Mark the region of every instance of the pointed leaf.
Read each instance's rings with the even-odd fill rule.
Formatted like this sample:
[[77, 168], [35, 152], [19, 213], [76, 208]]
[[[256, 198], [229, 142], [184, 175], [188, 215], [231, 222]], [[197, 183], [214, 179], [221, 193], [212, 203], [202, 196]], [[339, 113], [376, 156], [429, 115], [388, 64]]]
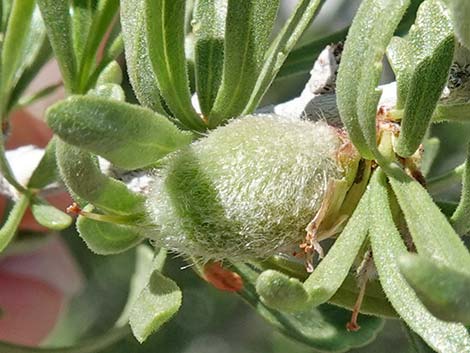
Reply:
[[158, 269], [153, 272], [145, 289], [140, 294], [132, 308], [130, 316], [130, 324], [135, 337], [141, 343], [145, 341], [149, 335], [157, 330], [173, 316], [180, 308], [182, 300], [182, 294], [175, 282], [161, 274]]
[[197, 0], [194, 11], [194, 19], [192, 23], [194, 36], [196, 40], [195, 45], [195, 62], [196, 84], [197, 94], [202, 113], [206, 116], [208, 116], [217, 95], [222, 76], [224, 57], [224, 47], [225, 21], [227, 10], [227, 0]]
[[87, 87], [88, 79], [91, 74], [99, 46], [103, 39], [109, 27], [119, 8], [119, 2], [114, 0], [99, 0], [96, 10], [93, 16], [93, 20], [91, 24], [88, 37], [84, 48], [83, 49], [83, 54], [79, 69], [80, 75], [81, 90], [84, 91], [91, 87]]
[[372, 177], [370, 198], [372, 215], [370, 236], [374, 260], [384, 292], [397, 312], [412, 330], [422, 337], [424, 341], [437, 351], [449, 353], [458, 353], [470, 350], [470, 336], [463, 325], [447, 323], [439, 320], [432, 316], [420, 301], [414, 292], [400, 273], [398, 260], [400, 256], [408, 254], [406, 248], [401, 237], [396, 228], [393, 220], [389, 202], [389, 198], [385, 176], [379, 168]]
[[49, 204], [45, 201], [36, 197], [37, 198], [33, 198], [31, 209], [33, 215], [36, 221], [41, 225], [50, 229], [55, 230], [62, 230], [68, 227], [72, 224], [72, 218], [68, 215], [55, 207]]
[[35, 0], [23, 0], [21, 1], [14, 1], [8, 23], [8, 25], [2, 45], [1, 56], [1, 63], [2, 77], [0, 90], [1, 108], [0, 113], [4, 116], [7, 110], [10, 93], [13, 88], [15, 83], [15, 79], [20, 76], [17, 71], [22, 66], [24, 59], [25, 49], [27, 45], [30, 25], [35, 7]]
[[462, 178], [462, 191], [460, 201], [457, 208], [451, 217], [451, 221], [454, 228], [458, 234], [466, 234], [470, 232], [470, 143], [467, 149], [467, 158], [464, 166], [464, 170]]
[[73, 92], [78, 82], [74, 82], [77, 69], [76, 57], [74, 52], [72, 32], [72, 27], [69, 9], [69, 2], [61, 0], [38, 0], [38, 4], [46, 27], [49, 39], [53, 49], [61, 71], [65, 86], [69, 90]]
[[[127, 250], [135, 246], [142, 241], [144, 235], [142, 229], [132, 226], [98, 221], [81, 216], [79, 216], [77, 222], [77, 228], [81, 237], [85, 242], [90, 250], [97, 254], [104, 255], [116, 254]], [[88, 212], [92, 211], [93, 207], [90, 205], [83, 209]]]
[[324, 258], [305, 282], [304, 285], [311, 298], [312, 305], [316, 306], [329, 300], [338, 290], [348, 274], [366, 238], [369, 226], [369, 192], [366, 192], [363, 196], [352, 216], [346, 226]]
[[121, 0], [121, 21], [125, 50], [128, 75], [135, 94], [137, 98], [142, 105], [160, 113], [165, 114], [164, 110], [161, 104], [159, 90], [156, 77], [151, 64], [149, 56], [149, 47], [147, 44], [144, 6], [145, 0]]
[[62, 141], [58, 140], [56, 148], [58, 165], [63, 179], [68, 188], [76, 195], [103, 210], [116, 214], [137, 217], [144, 212], [144, 197], [129, 190], [126, 185], [101, 173], [96, 160], [91, 154], [76, 147], [67, 144]]
[[224, 56], [223, 73], [221, 85], [209, 117], [209, 123], [211, 127], [216, 127], [224, 121], [239, 115], [247, 105], [261, 69], [269, 38], [279, 5], [279, 0], [242, 1], [238, 0], [228, 0], [224, 48]]
[[47, 122], [54, 132], [66, 142], [94, 153], [107, 159], [117, 166], [126, 169], [134, 169], [151, 166], [168, 153], [188, 144], [192, 141], [192, 134], [181, 131], [164, 117], [144, 108], [138, 106], [96, 97], [82, 96], [74, 96], [49, 108], [47, 112]]
[[267, 51], [263, 60], [264, 62], [252, 93], [250, 99], [243, 112], [243, 115], [253, 113], [258, 106], [262, 98], [273, 81], [287, 57], [301, 36], [311, 23], [311, 22], [325, 0], [300, 0], [290, 17], [281, 30], [276, 36], [268, 51]]
[[408, 255], [400, 258], [400, 270], [408, 282], [415, 291], [420, 299], [432, 314], [445, 321], [460, 322], [470, 326], [470, 274], [453, 270], [441, 264], [435, 263], [421, 256], [413, 255]]
[[395, 65], [395, 72], [398, 72], [398, 82], [399, 96], [404, 106], [404, 111], [401, 124], [401, 131], [395, 149], [400, 156], [407, 157], [411, 156], [418, 148], [429, 126], [433, 112], [447, 82], [449, 69], [453, 59], [455, 41], [454, 34], [450, 19], [446, 9], [438, 0], [426, 0], [419, 8], [415, 25], [411, 27], [410, 32], [406, 40], [395, 41], [391, 43], [402, 43], [397, 47], [407, 47], [409, 48], [397, 50], [396, 55], [390, 55], [391, 61], [399, 62]]
[[29, 197], [26, 195], [22, 195], [15, 203], [9, 214], [7, 219], [4, 225], [0, 230], [0, 253], [5, 249], [13, 238], [19, 226], [25, 212], [29, 204]]
[[419, 254], [431, 258], [456, 270], [465, 269], [470, 273], [470, 254], [457, 234], [423, 187], [415, 180], [403, 173], [402, 178], [399, 180], [391, 177], [390, 182], [399, 204], [403, 212], [414, 243]]
[[376, 144], [376, 115], [378, 102], [382, 92], [377, 87], [382, 71], [382, 60], [385, 49], [409, 4], [410, 0], [364, 0], [361, 5], [350, 28], [343, 52], [337, 80], [337, 101], [340, 115], [352, 141], [363, 157], [370, 159], [377, 155]]
[[193, 108], [191, 100], [184, 47], [184, 38], [185, 0], [145, 0], [144, 10], [145, 14], [146, 30], [146, 40], [149, 50], [149, 56], [153, 69], [158, 80], [158, 84], [162, 96], [175, 117], [183, 123], [186, 127], [194, 130], [203, 131], [206, 127], [203, 121]]
[[351, 313], [346, 310], [326, 304], [316, 308], [310, 307], [303, 311], [290, 314], [288, 313], [277, 311], [266, 306], [261, 302], [256, 292], [254, 285], [256, 282], [259, 272], [250, 266], [238, 264], [235, 267], [236, 271], [242, 276], [244, 283], [244, 288], [239, 294], [251, 305], [257, 310], [260, 315], [281, 332], [289, 337], [305, 344], [312, 348], [327, 352], [331, 352], [346, 351], [352, 348], [363, 346], [373, 340], [382, 327], [383, 323], [382, 319], [364, 315], [360, 315], [358, 320], [361, 325], [361, 330], [354, 332], [350, 332], [346, 330], [346, 323], [349, 321]]

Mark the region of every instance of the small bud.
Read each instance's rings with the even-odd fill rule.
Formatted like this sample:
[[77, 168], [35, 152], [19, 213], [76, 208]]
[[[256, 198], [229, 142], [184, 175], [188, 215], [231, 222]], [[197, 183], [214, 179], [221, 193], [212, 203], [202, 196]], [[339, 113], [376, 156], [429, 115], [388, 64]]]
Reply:
[[[339, 159], [340, 152], [344, 146], [344, 135], [324, 122], [312, 122], [271, 115], [253, 115], [234, 120], [187, 147], [168, 156], [155, 173], [146, 207], [157, 232], [151, 236], [160, 245], [186, 256], [196, 257], [205, 261], [229, 259], [235, 261], [244, 261], [268, 257], [283, 250], [291, 249], [305, 240], [306, 228], [320, 209], [328, 186], [333, 180], [354, 179], [346, 169], [353, 164], [344, 162], [344, 155]], [[340, 199], [344, 199], [346, 189]]]

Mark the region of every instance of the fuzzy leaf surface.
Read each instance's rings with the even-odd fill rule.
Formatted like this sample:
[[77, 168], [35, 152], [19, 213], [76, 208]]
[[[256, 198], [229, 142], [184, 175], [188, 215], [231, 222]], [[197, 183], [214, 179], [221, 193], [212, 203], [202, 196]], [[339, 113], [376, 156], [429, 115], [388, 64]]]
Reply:
[[340, 115], [352, 141], [363, 157], [370, 159], [377, 155], [376, 140], [376, 112], [381, 93], [377, 88], [382, 71], [382, 61], [385, 50], [391, 38], [410, 2], [409, 0], [365, 0], [361, 4], [359, 9], [350, 28], [342, 56], [337, 79], [337, 102]]
[[380, 331], [383, 325], [382, 319], [375, 317], [363, 315], [359, 315], [359, 321], [362, 329], [357, 332], [348, 332], [345, 327], [350, 318], [350, 312], [340, 308], [326, 304], [316, 308], [308, 306], [307, 310], [295, 313], [289, 313], [277, 311], [266, 306], [261, 302], [258, 296], [254, 285], [259, 274], [258, 270], [249, 265], [235, 264], [236, 272], [242, 276], [244, 283], [244, 288], [239, 293], [248, 303], [254, 307], [263, 318], [281, 332], [289, 337], [308, 345], [310, 347], [327, 352], [337, 352], [346, 351], [352, 348], [365, 345], [375, 338], [376, 334]]
[[38, 0], [38, 4], [46, 27], [49, 39], [59, 65], [66, 89], [74, 91], [77, 84], [75, 75], [77, 71], [77, 63], [73, 45], [73, 36], [72, 23], [69, 10], [69, 1], [45, 0]]
[[467, 325], [470, 325], [470, 274], [453, 270], [441, 264], [429, 260], [421, 256], [415, 255], [408, 255], [400, 258], [400, 269], [407, 281], [415, 291], [419, 298], [433, 315], [445, 321], [460, 322]]
[[145, 0], [121, 0], [121, 10], [120, 14], [122, 30], [125, 47], [125, 51], [128, 75], [135, 94], [137, 98], [142, 105], [160, 113], [164, 115], [164, 110], [161, 104], [159, 90], [156, 77], [149, 57], [149, 48], [147, 44], [145, 16], [144, 8]]
[[419, 254], [431, 258], [456, 270], [464, 270], [470, 272], [470, 254], [463, 243], [461, 239], [433, 201], [427, 191], [416, 181], [404, 173], [400, 180], [393, 178], [390, 179], [390, 183], [397, 198], [399, 205], [403, 212], [409, 229], [415, 245]]
[[141, 343], [145, 341], [149, 335], [157, 330], [175, 314], [180, 308], [182, 301], [182, 293], [174, 281], [162, 275], [157, 268], [152, 274], [147, 285], [140, 294], [133, 306], [130, 315], [130, 324], [135, 337]]
[[413, 154], [419, 146], [430, 123], [436, 105], [447, 82], [448, 71], [452, 62], [455, 42], [451, 21], [447, 10], [439, 0], [426, 0], [419, 8], [415, 24], [411, 28], [409, 34], [406, 39], [394, 37], [388, 49], [388, 55], [397, 76], [398, 88], [398, 94], [397, 109], [404, 109], [401, 126], [401, 132], [396, 145], [396, 150], [399, 155], [407, 157]]
[[151, 166], [168, 153], [188, 144], [192, 141], [192, 134], [180, 130], [166, 118], [145, 108], [130, 104], [97, 97], [85, 96], [74, 96], [49, 108], [47, 112], [47, 122], [54, 132], [66, 142], [84, 149], [108, 159], [115, 165], [124, 169], [135, 169]]
[[209, 126], [215, 127], [226, 120], [237, 116], [243, 111], [249, 100], [261, 69], [269, 38], [279, 5], [279, 0], [262, 0], [258, 1], [246, 0], [228, 0], [224, 48], [224, 58], [222, 82], [209, 117]]
[[216, 97], [221, 82], [223, 69], [224, 57], [224, 45], [225, 21], [227, 10], [227, 0], [197, 0], [194, 11], [193, 30], [196, 39], [194, 52], [195, 56], [196, 90], [202, 114], [208, 116]]
[[394, 223], [389, 202], [388, 188], [385, 177], [379, 168], [372, 177], [370, 198], [371, 202], [372, 218], [370, 236], [374, 260], [384, 292], [399, 315], [413, 331], [423, 338], [426, 343], [438, 352], [458, 353], [470, 350], [470, 337], [465, 327], [459, 324], [444, 322], [432, 316], [418, 298], [416, 294], [406, 281], [399, 269], [399, 258], [408, 253], [405, 245]]
[[146, 32], [146, 40], [149, 50], [149, 58], [157, 79], [160, 92], [168, 106], [176, 118], [184, 124], [187, 128], [195, 130], [202, 131], [206, 128], [205, 124], [192, 106], [186, 62], [184, 43], [185, 27], [184, 29], [185, 10], [186, 0], [145, 0], [144, 9]]
[[[98, 221], [81, 216], [79, 216], [77, 222], [77, 228], [81, 237], [85, 242], [90, 250], [97, 254], [106, 255], [121, 253], [135, 246], [142, 241], [143, 237], [142, 230], [136, 227], [125, 225]], [[92, 211], [93, 207], [91, 205], [84, 208], [85, 211]]]
[[144, 201], [144, 197], [131, 191], [121, 182], [111, 178], [101, 173], [96, 160], [90, 153], [73, 146], [67, 144], [59, 140], [57, 143], [57, 159], [61, 175], [68, 188], [76, 195], [103, 210], [120, 215], [137, 215], [143, 213]]

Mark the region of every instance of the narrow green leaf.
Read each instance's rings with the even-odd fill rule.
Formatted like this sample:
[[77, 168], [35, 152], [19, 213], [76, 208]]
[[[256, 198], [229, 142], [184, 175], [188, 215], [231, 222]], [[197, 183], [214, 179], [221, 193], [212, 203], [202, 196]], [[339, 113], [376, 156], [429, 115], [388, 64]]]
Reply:
[[53, 137], [48, 144], [45, 150], [44, 155], [30, 178], [28, 184], [28, 188], [33, 189], [41, 189], [52, 183], [57, 180], [58, 174], [58, 170], [56, 158], [56, 139], [57, 138]]
[[[23, 93], [42, 68], [50, 59], [52, 54], [52, 50], [46, 34], [44, 25], [40, 13], [35, 10], [33, 17], [31, 35], [29, 38], [30, 42], [25, 50], [27, 54], [27, 60], [25, 60], [22, 67], [19, 71], [21, 75], [17, 80], [15, 85], [10, 95], [8, 111], [12, 110], [16, 104], [20, 104], [19, 101]], [[55, 85], [61, 85], [60, 81]], [[42, 32], [42, 27], [44, 27], [44, 32]], [[33, 96], [37, 96], [37, 94], [33, 94]]]
[[136, 96], [140, 103], [144, 106], [164, 115], [166, 114], [160, 102], [160, 95], [156, 77], [151, 64], [149, 56], [149, 47], [147, 44], [145, 16], [144, 10], [145, 0], [121, 0], [121, 20], [122, 30], [125, 47], [125, 51], [128, 75]]
[[3, 117], [6, 113], [11, 90], [13, 89], [18, 74], [17, 72], [23, 63], [24, 50], [27, 45], [30, 25], [35, 7], [35, 0], [18, 0], [13, 2], [13, 5], [8, 23], [8, 25], [2, 45], [1, 56], [1, 81], [0, 92], [1, 106], [0, 113]]
[[47, 122], [54, 132], [66, 142], [94, 153], [107, 159], [117, 166], [126, 169], [134, 169], [151, 166], [167, 154], [190, 143], [193, 137], [191, 133], [181, 131], [166, 118], [145, 108], [130, 104], [97, 97], [81, 96], [74, 96], [66, 100], [58, 103], [49, 108], [47, 112]]
[[463, 123], [470, 123], [470, 103], [463, 101], [452, 101], [440, 100], [437, 105], [432, 116], [433, 122], [452, 121]]
[[349, 221], [346, 226], [324, 258], [305, 282], [304, 285], [307, 291], [310, 295], [311, 305], [318, 305], [327, 301], [334, 295], [345, 279], [349, 272], [366, 238], [369, 226], [369, 192], [366, 191]]
[[91, 154], [76, 147], [67, 144], [58, 139], [56, 146], [57, 156], [57, 160], [62, 178], [67, 186], [74, 194], [101, 209], [119, 215], [137, 216], [143, 214], [144, 201], [144, 197], [131, 191], [121, 182], [106, 176], [100, 172], [96, 159]]
[[377, 158], [376, 137], [376, 117], [377, 107], [381, 92], [377, 87], [382, 71], [382, 61], [385, 49], [409, 4], [410, 0], [364, 0], [361, 5], [350, 28], [343, 52], [337, 80], [337, 101], [340, 115], [352, 141], [363, 157], [370, 159]]
[[77, 61], [81, 61], [83, 56], [83, 51], [85, 47], [87, 39], [90, 33], [90, 29], [93, 18], [94, 13], [97, 0], [72, 0], [70, 1], [72, 13], [72, 34], [73, 38], [74, 50], [76, 54]]
[[4, 225], [0, 230], [0, 253], [6, 248], [13, 238], [19, 226], [25, 212], [28, 206], [30, 201], [27, 195], [23, 194], [15, 203], [9, 214], [7, 219]]
[[453, 57], [455, 43], [453, 30], [449, 16], [444, 6], [437, 0], [428, 0], [423, 2], [418, 11], [416, 22], [411, 28], [407, 38], [392, 41], [389, 50], [389, 57], [394, 65], [394, 70], [397, 74], [398, 90], [399, 99], [397, 105], [399, 109], [404, 105], [404, 111], [401, 126], [401, 132], [395, 147], [398, 154], [404, 157], [411, 156], [418, 148], [429, 126], [433, 112], [447, 82], [448, 73]]
[[144, 8], [146, 27], [146, 40], [149, 50], [148, 54], [155, 74], [158, 79], [158, 84], [162, 96], [175, 117], [179, 120], [188, 128], [199, 131], [203, 131], [206, 127], [204, 122], [194, 109], [191, 100], [184, 47], [184, 38], [185, 0], [145, 0]]
[[32, 213], [36, 221], [43, 226], [53, 230], [62, 230], [68, 227], [72, 224], [72, 219], [71, 217], [45, 201], [36, 197], [32, 199], [31, 209]]
[[227, 0], [197, 0], [194, 11], [194, 19], [192, 23], [193, 31], [196, 38], [195, 47], [195, 63], [196, 85], [197, 94], [202, 113], [207, 117], [215, 101], [222, 77], [224, 57], [224, 47], [225, 21], [227, 10]]
[[240, 115], [247, 105], [263, 64], [264, 55], [268, 46], [269, 38], [279, 5], [279, 0], [242, 1], [238, 0], [228, 0], [224, 48], [224, 57], [222, 81], [209, 117], [209, 126], [214, 127], [220, 125], [223, 121]]
[[264, 62], [254, 88], [253, 88], [250, 99], [243, 112], [243, 116], [254, 112], [269, 87], [275, 78], [282, 65], [293, 48], [301, 36], [308, 27], [319, 9], [325, 0], [300, 0], [296, 8], [274, 40], [266, 54], [263, 60]]
[[407, 254], [406, 247], [394, 223], [389, 202], [389, 198], [385, 176], [379, 168], [372, 177], [370, 197], [372, 214], [370, 236], [374, 260], [384, 292], [399, 315], [410, 327], [416, 333], [422, 337], [424, 341], [437, 351], [449, 353], [460, 353], [470, 350], [470, 337], [465, 327], [459, 324], [452, 324], [441, 321], [432, 316], [420, 301], [414, 292], [400, 273], [398, 260], [400, 256]]
[[431, 313], [438, 318], [445, 321], [460, 322], [466, 325], [470, 325], [470, 274], [453, 270], [441, 264], [430, 261], [422, 256], [414, 255], [408, 255], [400, 258], [399, 264], [401, 272], [414, 290], [420, 299]]
[[448, 6], [451, 12], [454, 26], [456, 33], [460, 42], [465, 46], [470, 49], [470, 24], [468, 20], [470, 13], [470, 3], [466, 0], [443, 0]]
[[394, 178], [390, 178], [390, 183], [405, 217], [407, 225], [419, 254], [431, 258], [456, 270], [465, 269], [470, 273], [470, 254], [463, 243], [446, 218], [441, 212], [425, 189], [415, 180], [403, 173], [402, 178], [398, 180]]
[[462, 235], [470, 232], [470, 143], [467, 149], [467, 158], [465, 163], [464, 168], [462, 179], [462, 191], [460, 200], [457, 208], [451, 217], [451, 221], [453, 226], [457, 233]]
[[73, 42], [72, 27], [69, 9], [69, 2], [61, 0], [38, 0], [38, 4], [47, 29], [48, 36], [60, 68], [66, 89], [72, 92], [74, 91], [78, 82], [75, 81], [77, 68], [76, 57], [74, 51]]
[[129, 321], [134, 335], [139, 342], [144, 342], [150, 334], [156, 331], [174, 315], [180, 308], [182, 301], [182, 294], [175, 282], [161, 274], [157, 268], [152, 274], [146, 287], [140, 294], [132, 308]]
[[[84, 240], [90, 250], [97, 254], [104, 255], [116, 254], [127, 250], [135, 246], [144, 239], [144, 234], [142, 229], [134, 226], [97, 221], [97, 220], [87, 218], [83, 216], [79, 216], [77, 220], [77, 228], [81, 238]], [[93, 211], [93, 206], [89, 205], [82, 210], [88, 212]]]
[[32, 94], [28, 96], [25, 96], [21, 97], [14, 105], [10, 106], [15, 109], [21, 109], [35, 103], [36, 102], [48, 96], [57, 91], [57, 89], [61, 88], [62, 87], [62, 83], [61, 82], [47, 86]]
[[119, 2], [115, 0], [102, 0], [98, 2], [97, 8], [94, 14], [86, 44], [83, 50], [83, 54], [79, 69], [80, 77], [81, 90], [85, 91], [90, 88], [86, 86], [88, 79], [92, 72], [92, 70], [96, 60], [96, 56], [99, 46], [103, 39], [109, 27], [119, 8]]
[[346, 351], [352, 348], [364, 346], [374, 339], [379, 331], [382, 329], [383, 323], [382, 319], [370, 316], [360, 315], [358, 320], [361, 326], [360, 330], [356, 332], [349, 332], [346, 328], [346, 323], [350, 320], [351, 312], [335, 306], [324, 304], [317, 308], [308, 306], [305, 311], [297, 312], [292, 314], [278, 311], [270, 308], [263, 304], [256, 292], [254, 285], [260, 272], [249, 265], [241, 264], [235, 264], [235, 270], [242, 276], [244, 283], [244, 287], [239, 293], [264, 319], [282, 333], [291, 338], [323, 352], [333, 352]]

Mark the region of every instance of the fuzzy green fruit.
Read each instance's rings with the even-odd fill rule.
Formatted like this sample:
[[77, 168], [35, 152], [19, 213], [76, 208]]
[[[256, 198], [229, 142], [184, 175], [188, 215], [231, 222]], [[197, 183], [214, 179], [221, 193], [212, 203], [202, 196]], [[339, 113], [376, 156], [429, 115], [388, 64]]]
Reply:
[[344, 179], [345, 173], [338, 159], [338, 153], [344, 142], [337, 130], [323, 122], [311, 122], [270, 115], [253, 115], [234, 120], [210, 133], [210, 135], [169, 156], [163, 161], [161, 169], [157, 170], [147, 204], [148, 212], [157, 229], [152, 237], [158, 244], [183, 255], [198, 258], [204, 261], [229, 259], [235, 261], [243, 261], [264, 258], [286, 249], [292, 249], [304, 240], [307, 226], [319, 210], [330, 181]]

